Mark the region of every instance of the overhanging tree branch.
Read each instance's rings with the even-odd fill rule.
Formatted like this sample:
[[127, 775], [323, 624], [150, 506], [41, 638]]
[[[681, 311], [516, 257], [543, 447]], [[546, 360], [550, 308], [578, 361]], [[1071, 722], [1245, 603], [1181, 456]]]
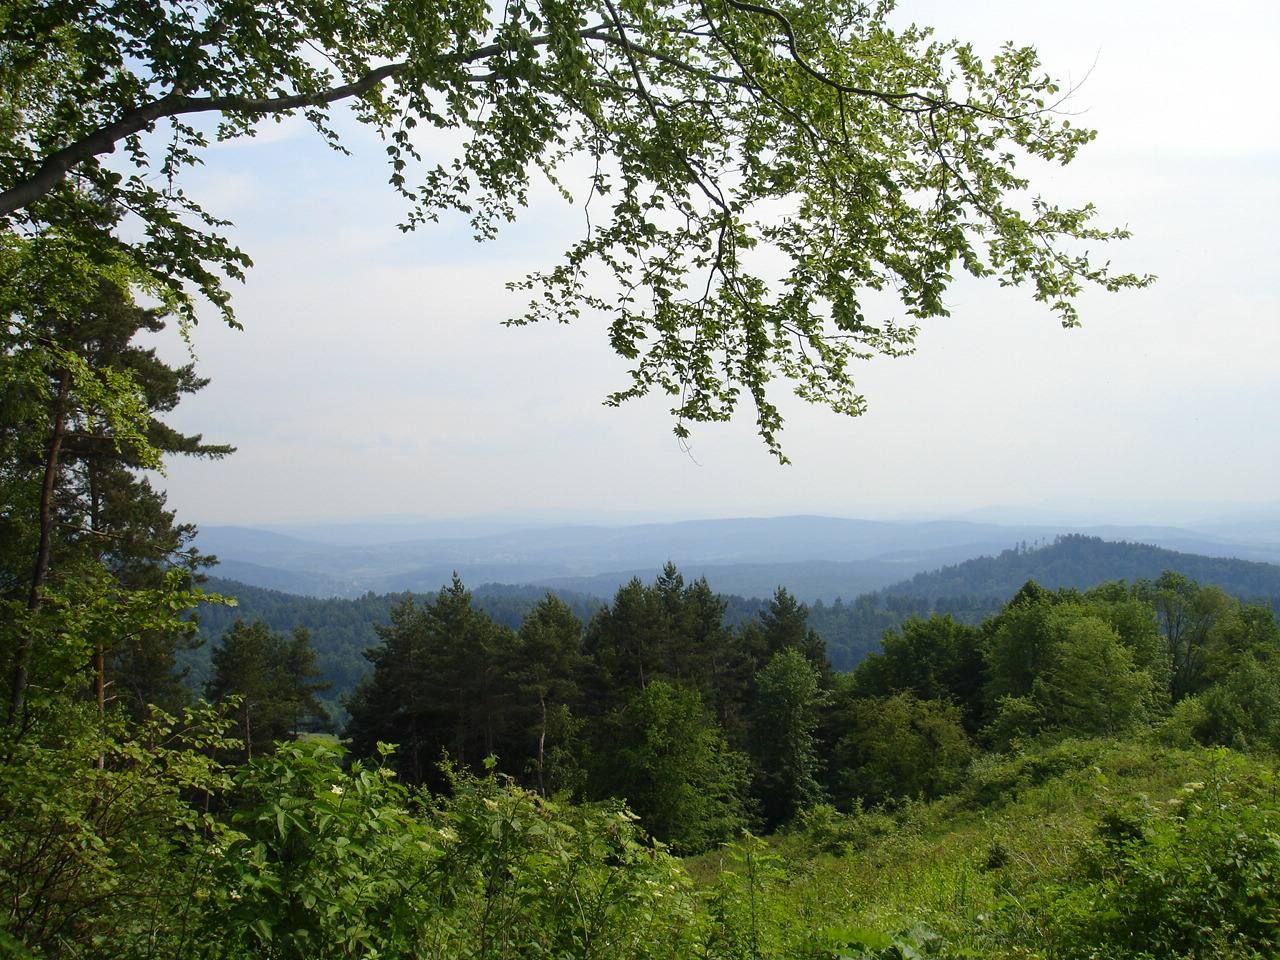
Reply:
[[[141, 275], [154, 279], [189, 319], [203, 296], [235, 324], [223, 279], [241, 279], [249, 259], [217, 232], [227, 226], [184, 194], [150, 188], [147, 130], [166, 117], [176, 126], [163, 174], [201, 162], [206, 138], [180, 118], [221, 112], [220, 136], [247, 135], [257, 117], [300, 112], [336, 148], [343, 143], [328, 121], [329, 106], [345, 99], [385, 138], [392, 185], [410, 204], [404, 230], [451, 212], [470, 217], [477, 239], [489, 239], [527, 203], [538, 170], [555, 183], [571, 157], [585, 155], [596, 163], [589, 196], [609, 197], [610, 213], [550, 271], [533, 273], [512, 286], [539, 292], [511, 323], [564, 322], [590, 311], [611, 315], [609, 345], [633, 364], [630, 387], [609, 396], [610, 402], [694, 385], [675, 412], [678, 421], [725, 419], [743, 397], [755, 401], [760, 435], [776, 455], [781, 418], [765, 393], [773, 379], [789, 380], [803, 398], [855, 416], [864, 406], [853, 385], [853, 361], [908, 352], [918, 328], [865, 322], [862, 304], [868, 290], [895, 290], [914, 320], [941, 314], [956, 265], [975, 275], [1033, 287], [1035, 296], [1070, 323], [1082, 282], [1110, 289], [1145, 286], [1152, 278], [1108, 271], [1071, 252], [1070, 241], [1106, 241], [1124, 233], [1091, 228], [1092, 207], [1023, 209], [1015, 197], [1030, 186], [1013, 168], [1025, 157], [1067, 163], [1094, 134], [1055, 117], [1059, 86], [1042, 72], [1034, 48], [1006, 46], [986, 62], [968, 45], [888, 23], [891, 3], [851, 7], [843, 0], [588, 0], [578, 5], [536, 0], [496, 8], [471, 0], [346, 6], [340, 18], [321, 0], [259, 0], [252, 22], [236, 0], [207, 0], [198, 16], [141, 0], [82, 0], [64, 6], [31, 34], [9, 37], [31, 61], [11, 98], [19, 123], [0, 135], [0, 216], [31, 231], [81, 230], [76, 211], [87, 199], [133, 213], [146, 237], [125, 250]], [[453, 156], [427, 161], [418, 128], [461, 133]], [[93, 160], [123, 147], [134, 174], [123, 178]], [[65, 182], [79, 168], [85, 186]]]
[[388, 78], [405, 69], [408, 64], [401, 62], [385, 65], [371, 71], [356, 81], [316, 93], [273, 98], [253, 98], [234, 96], [208, 97], [189, 97], [171, 94], [148, 103], [130, 112], [114, 123], [98, 129], [48, 156], [33, 175], [0, 194], [0, 215], [8, 215], [28, 206], [52, 190], [77, 166], [94, 157], [113, 153], [118, 142], [149, 129], [156, 121], [169, 117], [219, 112], [264, 116], [302, 108], [324, 106], [346, 99], [363, 95]]

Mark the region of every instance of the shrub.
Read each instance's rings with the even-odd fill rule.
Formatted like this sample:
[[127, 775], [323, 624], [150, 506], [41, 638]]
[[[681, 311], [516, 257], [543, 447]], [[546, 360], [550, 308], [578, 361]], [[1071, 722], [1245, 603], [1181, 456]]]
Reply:
[[1172, 957], [1205, 960], [1227, 956], [1275, 956], [1280, 949], [1280, 805], [1275, 774], [1252, 770], [1224, 751], [1210, 757], [1204, 780], [1187, 783], [1178, 796], [1160, 808], [1147, 803], [1130, 803], [1109, 812], [1100, 825], [1097, 843], [1081, 860], [1079, 874], [1064, 888], [1043, 888], [1035, 898], [1033, 911], [1043, 917], [1056, 956], [1071, 957], [1143, 958]]

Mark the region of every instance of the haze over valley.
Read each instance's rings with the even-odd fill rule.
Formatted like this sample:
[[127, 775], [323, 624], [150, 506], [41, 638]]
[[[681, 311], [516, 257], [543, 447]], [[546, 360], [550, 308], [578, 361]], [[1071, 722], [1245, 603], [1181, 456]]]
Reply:
[[725, 519], [605, 526], [486, 520], [427, 521], [411, 519], [300, 524], [257, 527], [201, 526], [197, 542], [200, 550], [218, 556], [217, 576], [264, 588], [319, 597], [356, 597], [368, 592], [435, 591], [456, 573], [470, 586], [492, 583], [544, 586], [607, 597], [635, 575], [646, 580], [669, 561], [690, 577], [704, 576], [722, 593], [767, 598], [780, 585], [804, 601], [846, 599], [894, 584], [922, 572], [1023, 545], [1044, 545], [1067, 533], [1151, 545], [1190, 554], [1278, 563], [1280, 559], [1280, 507], [1268, 506], [1222, 514], [1206, 513], [1200, 520], [1180, 525], [1004, 523], [963, 520], [894, 521], [812, 516]]

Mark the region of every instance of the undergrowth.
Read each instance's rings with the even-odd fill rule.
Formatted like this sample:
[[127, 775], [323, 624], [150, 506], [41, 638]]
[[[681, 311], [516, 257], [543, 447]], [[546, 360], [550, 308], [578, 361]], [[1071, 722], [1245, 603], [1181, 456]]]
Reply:
[[1275, 956], [1280, 946], [1280, 794], [1272, 765], [1225, 750], [1177, 749], [1137, 741], [1071, 740], [977, 761], [960, 791], [937, 801], [840, 812], [828, 805], [812, 808], [790, 829], [765, 842], [754, 838], [686, 862], [686, 867], [728, 928], [733, 901], [733, 927], [752, 931], [748, 942], [735, 941], [715, 957], [870, 957], [1097, 958], [1101, 960]]

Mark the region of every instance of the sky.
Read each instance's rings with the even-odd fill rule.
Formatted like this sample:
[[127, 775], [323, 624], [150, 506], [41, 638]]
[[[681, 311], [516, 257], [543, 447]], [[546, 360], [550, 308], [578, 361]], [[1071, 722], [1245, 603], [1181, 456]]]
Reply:
[[[626, 384], [626, 364], [611, 353], [602, 320], [509, 330], [500, 323], [521, 305], [503, 284], [545, 266], [582, 231], [582, 213], [544, 189], [496, 242], [477, 246], [463, 223], [445, 222], [405, 236], [395, 228], [404, 210], [387, 183], [381, 144], [357, 132], [351, 158], [332, 153], [301, 123], [270, 124], [253, 140], [216, 145], [183, 185], [213, 212], [236, 222], [231, 235], [256, 264], [233, 298], [244, 331], [229, 331], [211, 315], [193, 332], [198, 368], [212, 383], [170, 417], [175, 426], [239, 448], [220, 462], [172, 461], [160, 482], [181, 519], [206, 524], [263, 524], [400, 515], [440, 518], [493, 516], [597, 522], [814, 513], [859, 517], [967, 515], [997, 506], [1013, 521], [1067, 513], [1086, 522], [1168, 522], [1280, 500], [1280, 376], [1280, 100], [1272, 96], [1280, 10], [1273, 0], [1229, 0], [1213, 5], [1137, 0], [1082, 0], [1069, 5], [1006, 0], [961, 3], [903, 2], [897, 14], [992, 54], [1005, 39], [1037, 46], [1046, 70], [1077, 89], [1064, 110], [1100, 133], [1070, 167], [1037, 171], [1037, 192], [1064, 205], [1095, 201], [1103, 224], [1129, 226], [1135, 236], [1104, 251], [1117, 268], [1160, 277], [1149, 290], [1081, 297], [1081, 329], [1066, 330], [1026, 292], [964, 279], [946, 297], [952, 316], [922, 324], [915, 356], [869, 361], [855, 376], [870, 408], [861, 418], [843, 417], [779, 394], [789, 466], [779, 466], [756, 436], [750, 408], [730, 425], [696, 426], [688, 449], [678, 443], [661, 397], [607, 409], [602, 398]], [[176, 361], [186, 349], [172, 336], [161, 347]]]

